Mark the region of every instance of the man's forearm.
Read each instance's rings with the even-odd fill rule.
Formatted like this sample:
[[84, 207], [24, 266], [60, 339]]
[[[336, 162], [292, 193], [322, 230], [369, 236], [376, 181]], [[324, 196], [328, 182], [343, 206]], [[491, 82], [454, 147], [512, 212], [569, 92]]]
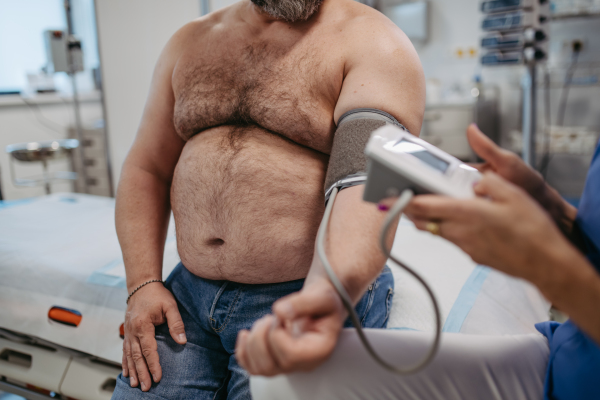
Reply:
[[[362, 198], [364, 186], [357, 186], [340, 191], [336, 197], [328, 227], [326, 238], [326, 250], [328, 258], [336, 274], [354, 301], [358, 302], [370, 283], [377, 277], [386, 263], [386, 259], [379, 247], [379, 239], [380, 231], [385, 215], [378, 210], [376, 205], [364, 202]], [[316, 254], [307, 280], [307, 284], [316, 279], [328, 279], [328, 278]]]
[[135, 166], [125, 166], [118, 189], [116, 208], [116, 228], [123, 255], [127, 278], [127, 286], [129, 291], [149, 280], [162, 278], [162, 262], [170, 212], [170, 206], [169, 195], [170, 185], [152, 174]]

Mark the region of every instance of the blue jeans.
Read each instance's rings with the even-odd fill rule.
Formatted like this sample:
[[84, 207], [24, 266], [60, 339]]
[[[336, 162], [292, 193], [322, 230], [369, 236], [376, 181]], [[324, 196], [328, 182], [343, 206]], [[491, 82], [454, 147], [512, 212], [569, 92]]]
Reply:
[[[211, 399], [250, 400], [249, 375], [238, 364], [233, 353], [238, 332], [242, 329], [249, 329], [256, 320], [270, 313], [272, 305], [276, 300], [301, 289], [304, 280], [272, 284], [250, 285], [224, 281], [214, 281], [201, 278], [189, 272], [183, 265], [179, 263], [164, 284], [175, 296], [185, 327], [188, 344], [180, 346], [171, 337], [166, 324], [156, 327], [156, 337], [163, 376], [159, 384], [153, 383], [149, 392], [142, 392], [140, 388], [130, 388], [129, 379], [119, 375], [112, 400], [157, 399], [206, 400]], [[356, 309], [364, 327], [385, 329], [390, 312], [394, 283], [391, 271], [386, 267], [358, 304]], [[344, 327], [353, 326], [348, 319]]]

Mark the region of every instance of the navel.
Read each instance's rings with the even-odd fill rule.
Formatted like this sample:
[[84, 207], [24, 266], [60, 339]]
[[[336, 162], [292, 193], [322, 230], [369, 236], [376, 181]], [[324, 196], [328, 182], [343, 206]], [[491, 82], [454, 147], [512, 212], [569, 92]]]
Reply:
[[219, 238], [212, 238], [207, 241], [207, 243], [208, 245], [213, 246], [221, 246], [225, 244], [225, 242], [223, 239]]

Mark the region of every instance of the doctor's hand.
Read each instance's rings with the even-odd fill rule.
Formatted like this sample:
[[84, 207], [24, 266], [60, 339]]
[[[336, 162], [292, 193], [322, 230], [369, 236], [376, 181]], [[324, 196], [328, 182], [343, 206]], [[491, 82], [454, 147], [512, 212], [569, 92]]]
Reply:
[[471, 124], [467, 131], [467, 137], [470, 145], [477, 155], [486, 163], [471, 165], [481, 172], [491, 171], [523, 189], [543, 207], [551, 216], [562, 231], [568, 235], [571, 231], [577, 213], [577, 209], [566, 202], [557, 192], [547, 184], [541, 174], [530, 167], [518, 156], [514, 153], [499, 147], [483, 133], [475, 124]]
[[186, 343], [184, 325], [175, 300], [171, 292], [160, 283], [151, 283], [138, 290], [131, 298], [128, 305], [125, 318], [125, 335], [123, 345], [123, 356], [122, 365], [124, 377], [129, 377], [131, 386], [135, 387], [139, 385], [143, 391], [149, 391], [152, 381], [159, 382], [162, 377], [162, 370], [159, 363], [159, 358], [155, 336], [155, 326], [167, 323], [172, 337], [177, 343], [182, 345]]
[[558, 254], [569, 254], [571, 245], [563, 236], [548, 215], [525, 191], [491, 172], [486, 172], [482, 180], [473, 188], [479, 197], [472, 199], [455, 199], [448, 197], [432, 195], [416, 196], [405, 210], [406, 215], [413, 221], [418, 229], [428, 230], [432, 223], [438, 224], [439, 235], [454, 243], [473, 258], [475, 262], [495, 268], [511, 275], [526, 279], [534, 283], [543, 285], [544, 278], [549, 274], [549, 265], [553, 265]]
[[255, 322], [250, 331], [242, 330], [238, 334], [235, 352], [238, 363], [251, 374], [268, 376], [297, 371], [309, 371], [317, 367], [329, 357], [334, 349], [346, 316], [342, 303], [336, 291], [327, 280], [316, 280], [307, 285], [300, 291], [278, 300], [273, 306], [273, 315], [268, 315]]

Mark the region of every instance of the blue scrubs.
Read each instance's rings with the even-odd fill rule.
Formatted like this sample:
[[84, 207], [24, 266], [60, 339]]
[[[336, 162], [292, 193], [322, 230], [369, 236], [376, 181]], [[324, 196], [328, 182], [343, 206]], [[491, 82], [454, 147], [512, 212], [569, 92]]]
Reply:
[[[563, 324], [559, 324], [555, 322], [547, 322], [535, 325], [537, 329], [548, 338], [550, 349], [550, 354], [545, 386], [545, 400], [581, 399], [600, 399], [600, 346], [584, 333], [573, 322], [569, 321]], [[581, 249], [600, 274], [600, 209], [600, 146], [598, 146], [595, 153], [586, 183], [574, 229], [579, 239]]]

